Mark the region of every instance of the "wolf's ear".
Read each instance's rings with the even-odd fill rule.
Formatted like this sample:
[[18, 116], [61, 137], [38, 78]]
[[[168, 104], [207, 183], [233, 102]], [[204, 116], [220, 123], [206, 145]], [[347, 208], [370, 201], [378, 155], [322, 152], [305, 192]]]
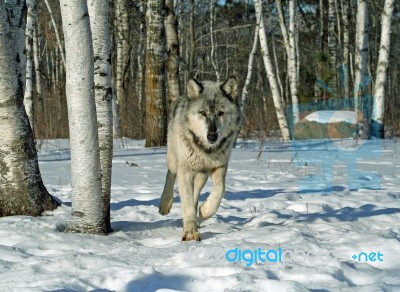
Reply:
[[235, 76], [231, 76], [221, 85], [221, 89], [225, 95], [229, 98], [233, 100], [236, 100], [238, 95], [237, 91], [238, 83], [237, 79]]
[[204, 89], [201, 83], [195, 79], [192, 79], [192, 78], [188, 80], [187, 85], [187, 91], [189, 99], [197, 98], [202, 93]]

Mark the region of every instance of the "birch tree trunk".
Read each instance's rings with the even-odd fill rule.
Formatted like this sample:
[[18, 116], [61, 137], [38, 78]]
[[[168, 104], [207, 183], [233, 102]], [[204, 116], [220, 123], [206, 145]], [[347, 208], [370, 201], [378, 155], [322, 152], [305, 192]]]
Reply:
[[[34, 27], [33, 36], [33, 58], [35, 77], [35, 88], [34, 86], [35, 93], [35, 97], [37, 101], [37, 108], [35, 109], [36, 115], [38, 121], [41, 125], [45, 124], [45, 117], [44, 102], [42, 94], [41, 85], [41, 72], [39, 58], [39, 51], [38, 44], [39, 40], [38, 33], [38, 26], [37, 23]], [[39, 127], [34, 130], [37, 131], [37, 138], [43, 138], [44, 132], [43, 127]]]
[[111, 49], [108, 16], [109, 18], [109, 0], [102, 1], [90, 0], [88, 3], [93, 42], [94, 58], [94, 84], [97, 119], [100, 153], [101, 179], [102, 185], [102, 209], [103, 219], [106, 225], [106, 231], [111, 232], [110, 208], [111, 186], [112, 163], [113, 143], [112, 108], [112, 100], [113, 96], [112, 91], [111, 64]]
[[348, 0], [341, 0], [342, 15], [343, 31], [343, 64], [342, 62], [343, 70], [343, 80], [344, 84], [342, 84], [343, 88], [343, 92], [344, 98], [348, 99], [350, 96], [350, 89], [349, 58], [350, 45], [349, 30], [349, 5]]
[[76, 0], [61, 0], [60, 4], [65, 40], [66, 62], [66, 89], [71, 151], [71, 174], [72, 196], [72, 207], [71, 222], [68, 228], [69, 232], [80, 232], [98, 234], [105, 234], [106, 230], [103, 213], [101, 193], [102, 193], [98, 135], [96, 121], [96, 108], [94, 94], [94, 64], [92, 40], [88, 10], [86, 1]]
[[166, 0], [165, 3], [166, 10], [165, 27], [166, 34], [167, 52], [167, 68], [168, 90], [168, 110], [172, 109], [171, 108], [171, 104], [174, 103], [181, 94], [179, 78], [179, 44], [177, 28], [177, 20], [175, 16], [174, 9], [174, 0]]
[[8, 1], [0, 0], [0, 119], [0, 216], [19, 215], [40, 215], [43, 211], [56, 209], [57, 204], [47, 191], [42, 180], [38, 164], [37, 155], [34, 143], [32, 130], [29, 124], [28, 117], [23, 106], [23, 99], [25, 72], [24, 54], [25, 46], [24, 38], [25, 30], [25, 18], [26, 9], [24, 1]]
[[189, 44], [188, 48], [189, 52], [188, 53], [188, 68], [189, 74], [192, 74], [194, 67], [194, 59], [195, 49], [194, 22], [194, 18], [195, 0], [189, 0], [189, 5], [190, 9], [189, 16]]
[[210, 36], [211, 48], [210, 57], [213, 68], [216, 76], [217, 82], [221, 81], [220, 80], [220, 75], [217, 61], [218, 61], [217, 55], [216, 54], [214, 36], [213, 24], [214, 22], [214, 7], [216, 0], [210, 0], [210, 6], [209, 4], [210, 10]]
[[283, 106], [281, 100], [280, 92], [278, 86], [270, 55], [269, 53], [264, 23], [263, 21], [261, 0], [257, 0], [254, 2], [256, 13], [256, 17], [259, 21], [259, 36], [260, 44], [263, 56], [264, 65], [267, 73], [267, 77], [270, 85], [274, 104], [282, 137], [286, 141], [290, 141], [290, 134]]
[[26, 2], [28, 10], [27, 13], [27, 20], [25, 33], [26, 49], [26, 54], [27, 58], [26, 65], [26, 81], [24, 99], [24, 104], [33, 133], [34, 133], [34, 122], [33, 113], [34, 115], [33, 106], [33, 33], [35, 25], [36, 11], [36, 0], [27, 0]]
[[290, 77], [291, 75], [290, 82], [290, 87], [292, 103], [293, 117], [293, 123], [296, 124], [299, 120], [298, 90], [298, 59], [297, 57], [298, 55], [296, 43], [296, 37], [297, 33], [296, 31], [297, 25], [296, 27], [297, 1], [295, 0], [289, 0], [289, 32], [288, 30], [289, 39], [290, 55], [288, 56], [289, 66], [290, 72], [289, 70]]
[[389, 59], [390, 46], [391, 26], [392, 19], [394, 7], [394, 0], [385, 0], [384, 9], [382, 13], [381, 26], [381, 35], [379, 55], [377, 67], [377, 72], [374, 91], [373, 97], [374, 99], [372, 115], [371, 128], [371, 133], [372, 135], [380, 138], [384, 138], [384, 124], [385, 102], [385, 88], [387, 80], [387, 71]]
[[287, 56], [287, 63], [289, 82], [290, 94], [292, 102], [293, 124], [297, 123], [299, 120], [298, 89], [297, 57], [296, 46], [296, 9], [297, 5], [295, 0], [289, 0], [289, 29], [287, 28], [284, 17], [283, 12], [282, 4], [281, 0], [276, 0], [277, 7], [278, 11], [279, 21], [281, 29]]
[[337, 39], [335, 30], [336, 16], [336, 9], [335, 0], [329, 0], [328, 3], [328, 49], [330, 61], [330, 67], [332, 72], [332, 76], [328, 83], [332, 90], [332, 94], [331, 94], [330, 98], [337, 97]]
[[35, 73], [35, 86], [36, 94], [40, 99], [42, 94], [40, 78], [41, 72], [40, 68], [39, 55], [39, 49], [38, 45], [39, 39], [38, 32], [38, 27], [36, 24], [34, 27], [33, 46], [33, 57]]
[[165, 73], [165, 34], [163, 14], [164, 12], [164, 0], [148, 0], [147, 5], [146, 17], [147, 29], [146, 54], [145, 94], [146, 98], [146, 147], [160, 146], [166, 144], [167, 117], [166, 106]]
[[257, 20], [257, 25], [255, 29], [252, 47], [249, 57], [248, 61], [247, 74], [244, 86], [242, 92], [242, 98], [241, 96], [242, 104], [241, 108], [242, 114], [243, 114], [245, 107], [246, 101], [248, 94], [248, 89], [247, 89], [250, 83], [252, 75], [254, 59], [254, 56], [257, 50], [258, 42], [259, 26], [258, 28], [259, 20], [258, 18]]
[[[354, 91], [356, 121], [359, 127], [365, 127], [365, 119], [363, 111], [362, 99], [366, 94], [366, 90], [369, 82], [368, 67], [369, 38], [368, 25], [368, 0], [358, 0], [357, 5], [356, 35], [355, 62], [355, 78]], [[368, 133], [364, 133], [362, 138], [368, 137]]]

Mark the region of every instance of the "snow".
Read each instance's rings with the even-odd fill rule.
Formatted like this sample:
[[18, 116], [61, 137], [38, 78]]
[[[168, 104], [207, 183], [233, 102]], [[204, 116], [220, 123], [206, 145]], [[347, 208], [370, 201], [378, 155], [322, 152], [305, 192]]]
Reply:
[[353, 111], [349, 111], [343, 110], [341, 111], [326, 110], [322, 111], [317, 111], [310, 114], [305, 117], [306, 120], [310, 121], [314, 121], [320, 123], [334, 123], [345, 122], [349, 123], [354, 124], [356, 123], [355, 112]]
[[[166, 174], [165, 147], [144, 149], [144, 141], [115, 140], [111, 212], [114, 232], [107, 236], [63, 233], [70, 219], [71, 201], [69, 146], [66, 140], [43, 141], [39, 154], [40, 167], [47, 189], [63, 203], [59, 208], [40, 217], [17, 216], [0, 218], [0, 291], [400, 291], [400, 147], [396, 140], [373, 140], [364, 142], [353, 140], [318, 140], [288, 143], [276, 141], [240, 141], [233, 152], [227, 176], [227, 192], [216, 215], [203, 223], [200, 230], [202, 242], [181, 242], [182, 226], [179, 198], [176, 193], [171, 214], [164, 216], [158, 215], [158, 205]], [[225, 258], [228, 250], [257, 251], [259, 247], [261, 251], [282, 251], [283, 260], [279, 262], [258, 261], [246, 266], [252, 254], [247, 253], [246, 260], [230, 262]], [[200, 198], [204, 201], [211, 189], [211, 183], [207, 183]], [[362, 251], [372, 259], [366, 261]], [[382, 254], [382, 261], [378, 260], [378, 253]]]

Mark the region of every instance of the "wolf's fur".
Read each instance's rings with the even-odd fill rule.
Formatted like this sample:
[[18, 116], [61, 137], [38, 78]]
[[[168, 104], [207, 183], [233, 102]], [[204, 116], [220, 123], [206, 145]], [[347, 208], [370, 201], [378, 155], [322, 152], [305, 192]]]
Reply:
[[241, 124], [241, 116], [237, 90], [237, 77], [229, 77], [224, 83], [218, 83], [209, 81], [199, 82], [193, 79], [188, 80], [187, 91], [187, 96], [178, 99], [171, 115], [168, 129], [167, 156], [168, 171], [159, 209], [160, 214], [164, 215], [168, 214], [172, 206], [173, 198], [173, 188], [176, 178], [182, 207], [184, 231], [182, 240], [200, 240], [197, 223], [197, 209], [199, 194], [210, 175], [213, 182], [213, 190], [205, 202], [199, 209], [199, 220], [205, 220], [214, 215], [218, 209], [225, 192], [225, 177], [232, 148]]

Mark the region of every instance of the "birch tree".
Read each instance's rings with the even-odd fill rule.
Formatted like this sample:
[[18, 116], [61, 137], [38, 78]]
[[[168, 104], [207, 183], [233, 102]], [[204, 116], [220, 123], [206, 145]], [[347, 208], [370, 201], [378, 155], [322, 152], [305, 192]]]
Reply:
[[381, 26], [381, 36], [379, 54], [378, 62], [377, 67], [377, 72], [373, 97], [374, 99], [372, 115], [371, 130], [372, 135], [380, 138], [384, 138], [384, 123], [385, 101], [385, 89], [387, 77], [387, 70], [389, 61], [390, 43], [391, 29], [391, 25], [394, 7], [394, 0], [385, 0], [384, 8], [382, 13]]
[[24, 104], [32, 130], [34, 128], [33, 107], [33, 42], [36, 13], [36, 0], [27, 0], [26, 2], [28, 10], [27, 13], [27, 20], [25, 33], [26, 45], [26, 53], [27, 57], [26, 66], [26, 79], [24, 99]]
[[287, 56], [287, 64], [289, 81], [291, 100], [292, 100], [293, 120], [294, 124], [298, 122], [299, 120], [298, 91], [298, 80], [297, 67], [298, 59], [297, 61], [296, 42], [296, 14], [297, 0], [289, 0], [289, 29], [287, 28], [284, 17], [283, 12], [281, 0], [276, 0], [278, 11], [279, 21], [282, 33]]
[[66, 55], [66, 93], [67, 97], [71, 152], [71, 174], [72, 196], [72, 207], [71, 222], [68, 228], [69, 232], [81, 232], [99, 234], [106, 234], [106, 229], [104, 220], [101, 193], [102, 193], [98, 135], [96, 121], [96, 111], [94, 93], [94, 63], [92, 40], [88, 10], [86, 1], [76, 0], [60, 0]]
[[[368, 23], [368, 0], [358, 0], [357, 5], [356, 35], [355, 62], [355, 77], [354, 92], [356, 121], [359, 126], [365, 127], [365, 119], [363, 111], [363, 107], [362, 102], [363, 96], [366, 96], [366, 90], [369, 82], [368, 67], [369, 40]], [[365, 133], [363, 138], [369, 134]]]
[[276, 77], [273, 67], [271, 59], [268, 48], [267, 39], [263, 18], [261, 0], [257, 0], [254, 2], [256, 13], [256, 19], [260, 21], [257, 25], [259, 29], [259, 37], [263, 58], [265, 68], [267, 73], [267, 77], [269, 82], [272, 94], [274, 104], [282, 137], [286, 141], [290, 140], [290, 134], [286, 118], [283, 107]]
[[216, 2], [216, 0], [210, 0], [209, 8], [210, 12], [210, 39], [211, 45], [210, 58], [215, 74], [218, 83], [220, 80], [220, 74], [217, 61], [216, 46], [214, 38], [214, 31], [213, 27], [214, 23], [214, 6]]
[[166, 144], [166, 133], [167, 121], [166, 102], [165, 79], [165, 33], [163, 13], [165, 8], [164, 5], [164, 0], [149, 0], [147, 3], [146, 20], [147, 28], [146, 53], [145, 95], [146, 97], [146, 147], [160, 146]]
[[39, 215], [46, 210], [54, 210], [57, 206], [55, 200], [51, 197], [43, 183], [38, 164], [37, 155], [34, 143], [32, 130], [29, 124], [28, 117], [23, 106], [23, 93], [25, 74], [25, 63], [24, 59], [25, 43], [24, 39], [25, 29], [25, 18], [26, 9], [24, 1], [8, 1], [0, 0], [0, 130], [0, 216], [17, 215]]
[[[248, 95], [248, 87], [250, 84], [251, 79], [252, 75], [254, 59], [254, 56], [257, 50], [259, 34], [259, 28], [257, 25], [255, 29], [254, 35], [251, 52], [250, 52], [249, 56], [247, 69], [247, 73], [244, 86], [242, 92], [242, 98], [241, 96], [242, 104], [241, 108], [242, 114], [243, 114], [247, 97]], [[257, 20], [257, 24], [258, 24], [260, 20], [258, 18]]]
[[335, 0], [329, 0], [328, 3], [328, 50], [330, 61], [330, 67], [332, 71], [332, 76], [328, 83], [332, 90], [331, 99], [333, 96], [337, 97], [337, 38], [335, 29], [336, 19], [336, 9]]
[[350, 88], [349, 59], [350, 46], [349, 23], [349, 5], [348, 0], [341, 0], [342, 17], [343, 29], [343, 40], [342, 44], [343, 48], [343, 63], [342, 61], [343, 79], [344, 83], [343, 86], [343, 92], [344, 98], [348, 99], [350, 96]]
[[165, 3], [166, 10], [165, 27], [166, 34], [167, 52], [167, 68], [168, 90], [168, 97], [169, 111], [171, 105], [181, 94], [179, 78], [179, 44], [177, 28], [177, 20], [175, 16], [174, 9], [174, 0], [166, 0]]
[[102, 184], [102, 209], [103, 219], [106, 225], [106, 231], [111, 233], [110, 210], [111, 183], [112, 165], [113, 141], [112, 110], [112, 100], [113, 96], [112, 91], [111, 64], [111, 54], [110, 37], [108, 17], [109, 17], [109, 0], [101, 1], [89, 0], [88, 5], [93, 42], [94, 58], [94, 82], [96, 109], [100, 151], [101, 180]]

